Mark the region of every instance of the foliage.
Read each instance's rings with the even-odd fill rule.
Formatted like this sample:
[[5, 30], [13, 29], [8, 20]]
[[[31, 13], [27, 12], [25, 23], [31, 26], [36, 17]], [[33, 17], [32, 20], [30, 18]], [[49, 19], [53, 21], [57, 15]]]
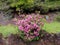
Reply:
[[58, 14], [55, 18], [54, 20], [58, 22], [60, 22], [60, 15]]
[[10, 0], [0, 0], [0, 10], [8, 10], [10, 6], [9, 4]]
[[50, 9], [46, 6], [44, 5], [43, 4], [40, 11], [42, 11], [39, 13], [43, 14], [48, 12], [49, 10]]
[[[41, 12], [45, 13], [49, 11], [49, 10], [53, 10], [56, 9], [56, 10], [60, 8], [59, 4], [60, 6], [60, 1], [58, 0], [19, 0], [15, 1], [17, 0], [12, 0], [11, 7], [16, 7], [16, 10], [25, 10], [23, 9], [30, 10], [32, 7], [32, 11], [33, 10], [36, 10], [35, 6], [36, 8], [37, 6]], [[43, 7], [41, 8], [38, 7]], [[40, 10], [40, 9], [41, 9], [42, 10]], [[34, 8], [35, 8], [35, 9], [34, 9]]]
[[11, 7], [16, 7], [16, 10], [18, 10], [30, 8], [33, 6], [33, 0], [16, 0], [18, 1], [14, 0], [10, 0], [13, 1], [11, 3]]
[[55, 0], [47, 0], [50, 1], [57, 1]]
[[[9, 20], [10, 18], [12, 18], [12, 12], [13, 10], [10, 9], [10, 0], [0, 0], [0, 14], [5, 16], [5, 17], [7, 17]], [[9, 18], [8, 18], [9, 17]]]
[[[20, 35], [22, 39], [28, 41], [32, 41], [34, 39], [38, 40], [40, 35], [39, 34], [41, 33], [39, 33], [42, 28], [43, 24], [44, 26], [43, 22], [41, 22], [42, 17], [40, 16], [41, 17], [37, 16], [29, 16], [31, 15], [27, 16], [25, 19], [21, 20], [17, 20], [19, 21], [17, 23], [20, 31]], [[40, 20], [39, 21], [39, 19], [40, 19]]]
[[[2, 10], [6, 10], [10, 8], [10, 7], [15, 9], [15, 7], [17, 11], [19, 11], [23, 10], [21, 11], [26, 10], [32, 10], [30, 11], [35, 10], [38, 8], [38, 11], [39, 10], [40, 10], [40, 12], [46, 13], [47, 12], [50, 10], [55, 10], [56, 8], [56, 10], [60, 9], [60, 0], [5, 0], [7, 1], [3, 0], [0, 0], [0, 9]], [[41, 8], [38, 7], [43, 7]], [[39, 9], [42, 9], [43, 10], [41, 10]], [[37, 8], [35, 8], [36, 6]]]

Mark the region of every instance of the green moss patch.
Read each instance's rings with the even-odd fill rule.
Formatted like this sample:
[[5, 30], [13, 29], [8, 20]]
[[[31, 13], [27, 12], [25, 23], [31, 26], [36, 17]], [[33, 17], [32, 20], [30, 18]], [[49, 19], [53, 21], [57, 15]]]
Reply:
[[50, 33], [60, 33], [60, 22], [54, 22], [50, 23], [45, 23], [44, 27], [42, 28], [45, 30]]
[[11, 33], [14, 34], [18, 33], [18, 29], [17, 26], [11, 25], [8, 25], [4, 26], [0, 26], [0, 33], [4, 34], [3, 35], [3, 36], [7, 36], [11, 34]]

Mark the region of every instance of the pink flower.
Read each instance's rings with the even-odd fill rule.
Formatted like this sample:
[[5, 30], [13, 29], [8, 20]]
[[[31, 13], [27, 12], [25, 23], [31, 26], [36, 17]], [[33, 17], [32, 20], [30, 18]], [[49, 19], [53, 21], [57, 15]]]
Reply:
[[34, 15], [36, 16], [32, 15], [34, 16], [28, 15], [27, 18], [20, 20], [18, 20], [17, 25], [18, 23], [19, 30], [25, 32], [23, 33], [27, 39], [32, 39], [36, 37], [37, 35], [38, 37], [40, 33], [39, 32], [41, 29], [41, 25], [43, 25], [43, 24], [39, 18], [41, 18], [41, 17]]
[[37, 33], [36, 36], [39, 36], [39, 33]]
[[39, 33], [35, 31], [34, 32], [34, 33], [37, 37], [39, 34]]
[[37, 27], [37, 31], [40, 31], [42, 29], [38, 28]]
[[24, 31], [24, 32], [29, 33], [29, 31], [25, 30]]
[[34, 36], [30, 36], [31, 39], [34, 39], [36, 37]]
[[15, 24], [19, 25], [20, 24], [20, 20], [17, 20], [19, 21]]
[[22, 26], [19, 26], [19, 30], [23, 31], [24, 30]]
[[26, 34], [27, 38], [29, 35], [30, 34]]
[[34, 27], [40, 27], [36, 24], [34, 24]]
[[34, 31], [34, 34], [37, 34], [39, 32]]

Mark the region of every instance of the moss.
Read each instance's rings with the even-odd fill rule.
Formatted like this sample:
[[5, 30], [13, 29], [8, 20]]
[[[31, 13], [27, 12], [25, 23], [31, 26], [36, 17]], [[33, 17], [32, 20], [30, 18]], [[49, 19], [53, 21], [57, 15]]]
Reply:
[[11, 25], [8, 25], [4, 26], [0, 26], [0, 33], [2, 33], [4, 37], [9, 36], [11, 34], [17, 34], [18, 33], [18, 29], [17, 26]]
[[45, 23], [44, 27], [42, 28], [45, 30], [50, 33], [60, 33], [60, 23], [58, 22], [53, 22], [51, 23]]

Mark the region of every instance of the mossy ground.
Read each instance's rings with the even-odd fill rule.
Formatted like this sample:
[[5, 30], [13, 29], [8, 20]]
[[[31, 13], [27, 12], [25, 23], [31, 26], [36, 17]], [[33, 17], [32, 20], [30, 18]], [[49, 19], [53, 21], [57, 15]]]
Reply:
[[10, 24], [5, 26], [0, 26], [0, 33], [2, 33], [4, 37], [7, 36], [11, 35], [9, 34], [14, 34], [18, 33], [18, 29], [17, 26], [11, 25]]
[[59, 33], [60, 31], [60, 23], [58, 22], [54, 22], [50, 23], [45, 23], [44, 27], [42, 28], [45, 30], [50, 33]]

